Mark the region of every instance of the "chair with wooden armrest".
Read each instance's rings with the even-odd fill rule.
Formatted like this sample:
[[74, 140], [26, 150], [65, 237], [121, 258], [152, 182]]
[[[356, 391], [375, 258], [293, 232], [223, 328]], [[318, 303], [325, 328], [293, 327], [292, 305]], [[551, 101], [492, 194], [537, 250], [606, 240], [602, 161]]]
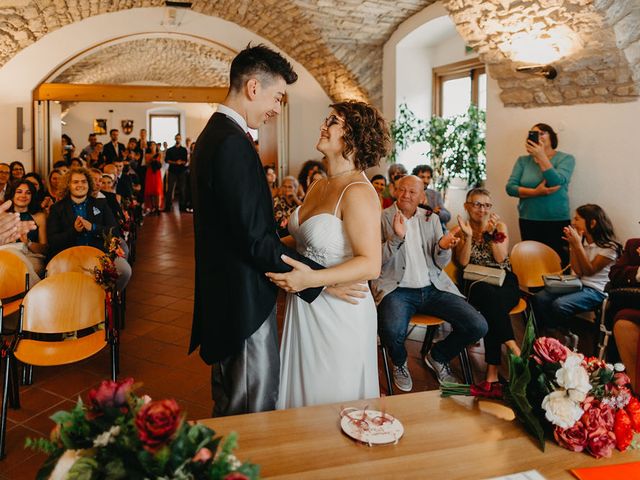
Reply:
[[[19, 389], [16, 376], [11, 374], [18, 361], [26, 365], [45, 366], [63, 365], [81, 361], [94, 355], [107, 346], [111, 346], [111, 378], [116, 381], [116, 357], [117, 351], [112, 333], [106, 324], [106, 308], [105, 291], [90, 276], [76, 272], [65, 272], [46, 278], [38, 283], [25, 295], [21, 308], [17, 334], [9, 347], [5, 364], [2, 406], [2, 416], [0, 420], [0, 459], [4, 454], [8, 396], [10, 379], [14, 383], [13, 389], [19, 396]], [[54, 336], [77, 331], [82, 333], [76, 337], [68, 337], [63, 340], [44, 340], [44, 336]]]

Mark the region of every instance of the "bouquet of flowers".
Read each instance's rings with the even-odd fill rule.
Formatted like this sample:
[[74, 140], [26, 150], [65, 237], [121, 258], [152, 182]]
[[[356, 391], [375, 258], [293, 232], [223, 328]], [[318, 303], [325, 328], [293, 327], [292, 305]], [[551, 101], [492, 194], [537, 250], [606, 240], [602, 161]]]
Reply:
[[237, 444], [235, 434], [228, 435], [228, 439], [214, 438], [215, 432], [202, 425], [188, 423], [175, 400], [152, 401], [147, 397], [138, 397], [133, 393], [134, 381], [130, 378], [119, 382], [103, 381], [98, 388], [89, 391], [87, 405], [80, 398], [72, 411], [59, 411], [51, 417], [56, 424], [49, 439], [27, 439], [26, 446], [50, 455], [37, 475], [37, 479], [139, 479], [214, 480], [246, 480], [258, 478], [259, 466], [240, 462], [232, 453]]
[[479, 385], [465, 385], [445, 382], [441, 386], [442, 396], [463, 395], [504, 399], [509, 403], [518, 418], [537, 439], [543, 451], [546, 434], [553, 437], [559, 445], [572, 451], [589, 453], [596, 458], [609, 457], [615, 447], [623, 451], [633, 444], [634, 434], [640, 432], [640, 402], [631, 392], [629, 379], [622, 364], [610, 365], [593, 357], [586, 357], [570, 350], [555, 339], [545, 337], [535, 338], [533, 323], [529, 318], [525, 331], [521, 355], [509, 355], [509, 382], [503, 386], [494, 386], [485, 382]]
[[104, 237], [104, 245], [105, 253], [98, 258], [100, 265], [93, 268], [91, 272], [95, 281], [105, 289], [111, 292], [115, 290], [116, 282], [119, 276], [114, 263], [116, 258], [125, 256], [124, 252], [120, 244], [119, 238], [113, 235], [111, 230]]

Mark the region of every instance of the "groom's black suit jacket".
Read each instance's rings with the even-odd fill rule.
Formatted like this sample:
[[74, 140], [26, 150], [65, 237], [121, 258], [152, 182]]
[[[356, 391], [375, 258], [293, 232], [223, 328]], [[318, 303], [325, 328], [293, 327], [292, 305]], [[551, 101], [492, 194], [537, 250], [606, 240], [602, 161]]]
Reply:
[[[273, 202], [262, 164], [252, 143], [239, 125], [224, 114], [215, 112], [198, 138], [191, 162], [191, 175], [194, 216], [196, 270], [194, 312], [190, 348], [190, 353], [200, 345], [200, 355], [208, 365], [238, 352], [246, 338], [250, 337], [268, 317], [276, 303], [277, 287], [267, 279], [264, 272], [286, 272], [292, 269], [281, 260], [282, 253], [304, 262], [314, 268], [321, 267], [284, 246], [279, 239], [273, 212]], [[323, 289], [314, 288], [299, 293], [302, 298], [311, 303]]]

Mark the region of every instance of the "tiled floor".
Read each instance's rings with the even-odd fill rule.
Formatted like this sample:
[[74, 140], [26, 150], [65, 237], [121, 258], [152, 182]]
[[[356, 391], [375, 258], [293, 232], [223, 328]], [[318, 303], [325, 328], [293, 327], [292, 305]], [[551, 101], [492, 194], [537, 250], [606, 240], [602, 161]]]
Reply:
[[[212, 406], [210, 391], [209, 369], [197, 355], [187, 356], [192, 310], [194, 276], [192, 216], [175, 212], [157, 217], [147, 217], [140, 232], [134, 274], [127, 290], [127, 310], [126, 327], [121, 336], [121, 377], [132, 377], [143, 385], [138, 390], [155, 398], [175, 397], [188, 413], [188, 419], [209, 418]], [[45, 457], [22, 448], [26, 437], [48, 436], [53, 424], [48, 417], [57, 410], [70, 408], [79, 396], [85, 396], [87, 391], [109, 376], [109, 357], [106, 351], [94, 358], [72, 366], [35, 369], [33, 386], [20, 388], [21, 410], [9, 410], [7, 458], [0, 462], [0, 479], [32, 479]], [[416, 332], [414, 340], [408, 340], [409, 364], [414, 380], [414, 391], [437, 389], [437, 384], [420, 359], [419, 354], [421, 332]], [[279, 319], [283, 317], [284, 309], [279, 301]], [[380, 370], [381, 387], [384, 391], [384, 373]]]

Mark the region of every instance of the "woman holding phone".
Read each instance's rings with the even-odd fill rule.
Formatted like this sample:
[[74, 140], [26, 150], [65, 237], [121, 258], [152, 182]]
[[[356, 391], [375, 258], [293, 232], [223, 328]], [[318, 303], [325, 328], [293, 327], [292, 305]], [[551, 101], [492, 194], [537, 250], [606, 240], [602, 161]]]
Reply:
[[568, 188], [575, 165], [575, 159], [572, 155], [556, 150], [559, 141], [556, 133], [548, 124], [538, 123], [532, 127], [525, 142], [525, 148], [528, 154], [518, 157], [506, 186], [507, 195], [519, 198], [519, 225], [522, 240], [534, 240], [548, 245], [560, 255], [563, 266], [569, 262], [568, 245], [562, 240], [564, 228], [570, 224], [570, 214]]

